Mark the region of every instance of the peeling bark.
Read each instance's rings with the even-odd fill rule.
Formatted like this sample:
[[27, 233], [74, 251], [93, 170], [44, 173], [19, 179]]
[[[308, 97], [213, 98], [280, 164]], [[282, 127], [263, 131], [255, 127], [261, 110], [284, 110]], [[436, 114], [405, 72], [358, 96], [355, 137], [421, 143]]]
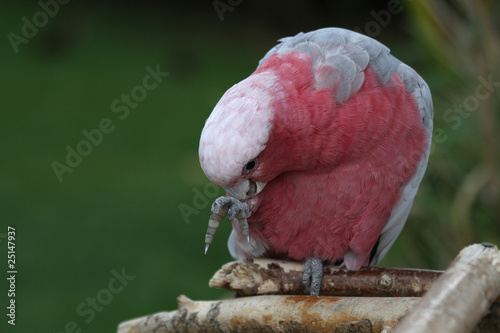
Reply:
[[500, 332], [498, 303], [492, 304], [500, 292], [500, 253], [494, 245], [486, 244], [474, 244], [463, 249], [447, 271], [437, 280], [421, 301], [393, 332], [398, 333], [430, 333], [434, 332], [445, 333], [471, 333], [482, 317], [497, 319], [487, 324], [483, 322], [479, 324], [479, 328], [491, 332]]
[[163, 312], [120, 324], [118, 333], [183, 332], [331, 332], [340, 332], [344, 333], [359, 332], [381, 332], [397, 324], [399, 318], [409, 311], [419, 298], [378, 298], [350, 297], [272, 296], [263, 296], [245, 297], [220, 301], [193, 301], [182, 295], [178, 298], [179, 306], [179, 311]]
[[[387, 333], [402, 332], [391, 330], [397, 325], [399, 320], [418, 303], [419, 298], [386, 298], [344, 297], [278, 296], [257, 296], [218, 301], [192, 301], [183, 295], [178, 298], [179, 310], [158, 313], [124, 322], [119, 325], [118, 333], [155, 333], [178, 332], [301, 332], [370, 333]], [[489, 312], [481, 321], [473, 331], [466, 331], [477, 333], [500, 333], [500, 303], [494, 303]], [[424, 332], [456, 332], [451, 330], [428, 330]], [[403, 332], [414, 332], [404, 328]]]
[[[193, 301], [184, 296], [178, 298], [178, 311], [163, 312], [125, 322], [119, 325], [118, 333], [213, 332], [326, 332], [349, 333], [355, 332], [380, 333], [449, 333], [500, 333], [500, 302], [494, 302], [500, 292], [500, 252], [492, 244], [475, 244], [464, 249], [446, 272], [374, 268], [364, 268], [357, 273], [330, 267], [326, 267], [322, 291], [339, 295], [359, 295], [354, 297], [272, 295], [245, 297], [216, 301]], [[210, 285], [237, 291], [241, 295], [250, 295], [260, 293], [302, 293], [302, 267], [301, 263], [271, 261], [258, 259], [228, 263], [212, 278]], [[403, 295], [420, 295], [428, 289], [424, 297], [396, 297]], [[389, 295], [394, 297], [380, 297]], [[364, 295], [371, 297], [358, 297]]]
[[[411, 297], [422, 296], [430, 287], [433, 281], [443, 273], [439, 271], [406, 269], [368, 267], [363, 267], [357, 272], [350, 271], [332, 266], [325, 266], [320, 295], [343, 296], [399, 297]], [[233, 291], [242, 296], [246, 296], [266, 294], [305, 294], [302, 283], [303, 263], [265, 259], [246, 259], [226, 264], [213, 276], [209, 283], [210, 287], [224, 288]]]

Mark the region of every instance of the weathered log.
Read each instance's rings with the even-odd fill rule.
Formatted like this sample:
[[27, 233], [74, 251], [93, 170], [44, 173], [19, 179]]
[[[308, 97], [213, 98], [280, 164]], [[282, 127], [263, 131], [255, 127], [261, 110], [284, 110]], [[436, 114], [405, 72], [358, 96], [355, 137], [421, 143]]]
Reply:
[[[350, 271], [332, 266], [325, 266], [320, 295], [341, 296], [404, 297], [411, 297], [422, 296], [442, 273], [441, 271], [368, 267], [363, 267], [357, 272]], [[238, 295], [245, 296], [267, 294], [291, 294], [296, 295], [305, 294], [302, 283], [303, 263], [265, 259], [245, 259], [226, 264], [213, 276], [209, 283], [210, 287], [217, 287], [235, 291]]]
[[[151, 333], [184, 332], [292, 332], [298, 331], [305, 332], [334, 332], [351, 333], [355, 332], [376, 333], [395, 332], [391, 330], [405, 314], [413, 308], [420, 298], [411, 298], [343, 297], [279, 296], [275, 295], [247, 297], [218, 301], [192, 301], [183, 295], [178, 298], [179, 311], [162, 312], [124, 322], [119, 325], [118, 333]], [[494, 303], [489, 312], [477, 326], [475, 333], [500, 333], [500, 303]]]
[[[403, 322], [390, 332], [418, 333], [423, 332], [454, 332], [500, 333], [500, 302], [492, 303], [500, 292], [500, 252], [492, 244], [472, 245], [463, 250], [448, 270], [433, 283], [435, 271], [409, 271], [417, 274], [400, 274], [405, 270], [368, 268], [356, 273], [330, 268], [325, 269], [326, 288], [336, 287], [335, 293], [374, 295], [373, 290], [380, 289], [375, 295], [388, 293], [393, 295], [418, 294], [429, 289], [423, 299], [412, 297], [366, 297], [292, 296], [274, 295], [246, 297], [216, 301], [192, 301], [183, 295], [178, 298], [179, 307], [177, 311], [163, 312], [125, 322], [119, 325], [118, 333], [211, 332], [249, 332], [256, 331], [271, 332], [314, 331], [345, 332], [388, 332], [403, 317]], [[214, 276], [211, 285], [228, 286], [242, 294], [260, 292], [289, 292], [296, 282], [301, 293], [301, 264], [260, 260], [230, 263]], [[398, 287], [399, 280], [409, 277], [406, 283], [417, 286]], [[351, 284], [346, 290], [337, 284]], [[360, 279], [360, 284], [351, 280]], [[404, 315], [414, 307], [410, 314]], [[370, 288], [366, 288], [367, 280]], [[279, 282], [279, 276], [284, 280]]]
[[490, 244], [474, 244], [463, 249], [447, 271], [438, 279], [414, 309], [403, 319], [401, 323], [393, 332], [398, 333], [434, 333], [452, 333], [468, 333], [472, 331], [482, 317], [497, 317], [495, 322], [482, 325], [493, 332], [500, 332], [498, 302], [491, 307], [492, 303], [500, 293], [500, 253], [496, 247]]
[[399, 318], [409, 311], [419, 299], [417, 298], [326, 297], [302, 296], [279, 296], [275, 295], [247, 297], [217, 301], [192, 301], [183, 295], [178, 298], [179, 311], [163, 312], [123, 323], [119, 327], [118, 333], [186, 332], [312, 332], [383, 332], [396, 325]]

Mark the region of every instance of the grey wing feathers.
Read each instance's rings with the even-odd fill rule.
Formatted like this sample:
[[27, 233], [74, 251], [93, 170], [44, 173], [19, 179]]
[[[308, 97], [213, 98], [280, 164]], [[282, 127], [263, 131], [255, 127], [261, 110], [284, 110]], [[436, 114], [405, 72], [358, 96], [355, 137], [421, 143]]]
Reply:
[[391, 215], [383, 229], [381, 234], [376, 252], [369, 265], [375, 265], [383, 258], [397, 238], [403, 228], [410, 211], [420, 183], [424, 175], [428, 161], [432, 139], [433, 123], [433, 107], [431, 93], [425, 81], [411, 68], [401, 62], [396, 73], [405, 85], [408, 91], [413, 95], [417, 102], [424, 127], [427, 132], [427, 146], [424, 155], [417, 168], [417, 172], [404, 187], [400, 201], [393, 210]]
[[260, 62], [259, 66], [274, 53], [284, 54], [296, 51], [302, 51], [310, 54], [313, 60], [312, 66], [315, 72], [316, 88], [321, 89], [328, 87], [334, 87], [338, 89], [336, 99], [338, 103], [343, 103], [360, 89], [364, 81], [364, 72], [367, 67], [371, 68], [381, 83], [386, 84], [392, 74], [396, 73], [417, 102], [424, 127], [427, 131], [428, 139], [428, 146], [415, 174], [404, 188], [402, 198], [394, 209], [381, 234], [376, 252], [372, 258], [370, 265], [376, 265], [387, 252], [403, 228], [413, 203], [417, 190], [426, 168], [429, 155], [432, 132], [433, 107], [430, 91], [424, 80], [412, 69], [391, 55], [390, 49], [373, 39], [355, 32], [339, 28], [326, 28], [307, 33], [300, 33], [295, 36], [281, 39], [279, 44], [270, 50]]
[[377, 75], [380, 82], [384, 84], [397, 69], [401, 62], [390, 55], [390, 51], [386, 46], [371, 38], [355, 32], [339, 28], [326, 28], [307, 33], [300, 33], [295, 36], [281, 39], [279, 44], [270, 50], [260, 62], [259, 66], [274, 53], [284, 54], [296, 51], [307, 52], [313, 60], [312, 67], [315, 72], [316, 86], [317, 90], [332, 87], [339, 89], [336, 98], [337, 102], [343, 103], [360, 89], [364, 81], [364, 72], [367, 66], [371, 67]]

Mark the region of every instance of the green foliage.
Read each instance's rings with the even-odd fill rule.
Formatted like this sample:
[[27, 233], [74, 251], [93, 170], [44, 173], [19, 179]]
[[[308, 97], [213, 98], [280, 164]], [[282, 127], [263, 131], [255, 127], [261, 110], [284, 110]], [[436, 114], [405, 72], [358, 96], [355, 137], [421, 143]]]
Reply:
[[[225, 296], [225, 291], [208, 289], [208, 279], [221, 264], [231, 259], [226, 248], [230, 227], [228, 222], [222, 225], [207, 255], [203, 255], [204, 239], [213, 192], [206, 193], [208, 183], [199, 166], [197, 154], [199, 136], [205, 120], [223, 93], [254, 70], [258, 61], [283, 33], [266, 30], [250, 18], [244, 28], [231, 33], [231, 17], [221, 23], [212, 8], [204, 8], [205, 14], [166, 12], [113, 5], [80, 5], [72, 2], [59, 8], [59, 13], [15, 54], [7, 38], [2, 45], [2, 77], [0, 81], [0, 107], [3, 117], [0, 123], [2, 222], [0, 233], [5, 233], [9, 224], [17, 229], [18, 292], [16, 298], [18, 313], [17, 331], [36, 331], [63, 332], [68, 322], [74, 321], [83, 332], [113, 332], [120, 321], [159, 311], [176, 309], [176, 296], [184, 294], [193, 299], [212, 299]], [[484, 241], [500, 244], [498, 149], [490, 156], [498, 144], [498, 95], [496, 91], [455, 128], [443, 118], [445, 111], [475, 92], [479, 75], [488, 76], [490, 68], [495, 81], [499, 81], [497, 57], [486, 57], [491, 45], [485, 42], [479, 49], [491, 67], [466, 67], [460, 57], [466, 55], [469, 66], [476, 59], [472, 42], [485, 34], [498, 45], [497, 32], [486, 20], [493, 21], [492, 10], [482, 10], [473, 17], [478, 26], [470, 26], [470, 40], [451, 46], [444, 42], [449, 38], [436, 23], [445, 20], [426, 7], [417, 6], [402, 13], [401, 18], [413, 15], [417, 26], [431, 20], [435, 23], [413, 30], [423, 41], [395, 38], [388, 43], [397, 57], [415, 67], [429, 83], [435, 100], [435, 127], [443, 130], [448, 139], [435, 145], [428, 170], [406, 228], [382, 265], [444, 269], [460, 248], [471, 242]], [[103, 118], [110, 118], [114, 127], [70, 173], [64, 173], [60, 183], [52, 167], [54, 160], [66, 165], [67, 145], [74, 149], [86, 138], [81, 131], [96, 129]], [[170, 74], [123, 118], [112, 110], [112, 103], [142, 84], [148, 67], [157, 67]], [[122, 269], [135, 278], [91, 319], [77, 312], [78, 307], [108, 290], [113, 271]], [[40, 7], [15, 3], [1, 12], [0, 26], [4, 32], [20, 32], [23, 16], [30, 18]], [[379, 37], [383, 38], [398, 29], [400, 20], [396, 16]], [[297, 23], [290, 34], [320, 27], [301, 26]], [[243, 4], [230, 13], [235, 16], [245, 11]], [[1, 254], [5, 253], [4, 240], [0, 238]], [[0, 288], [8, 290], [5, 280]]]

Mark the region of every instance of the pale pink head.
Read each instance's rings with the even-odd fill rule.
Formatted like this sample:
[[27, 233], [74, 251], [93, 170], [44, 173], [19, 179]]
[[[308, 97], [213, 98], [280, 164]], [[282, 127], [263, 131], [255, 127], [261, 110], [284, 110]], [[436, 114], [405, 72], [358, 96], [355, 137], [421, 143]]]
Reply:
[[234, 86], [227, 91], [216, 106], [206, 122], [200, 138], [199, 154], [201, 167], [206, 175], [214, 184], [224, 187], [229, 194], [239, 199], [247, 199], [261, 191], [266, 183], [251, 180], [252, 175], [259, 167], [259, 155], [265, 148], [271, 132], [273, 114], [272, 103], [276, 96], [278, 88], [278, 77], [271, 72], [263, 72], [254, 74]]

